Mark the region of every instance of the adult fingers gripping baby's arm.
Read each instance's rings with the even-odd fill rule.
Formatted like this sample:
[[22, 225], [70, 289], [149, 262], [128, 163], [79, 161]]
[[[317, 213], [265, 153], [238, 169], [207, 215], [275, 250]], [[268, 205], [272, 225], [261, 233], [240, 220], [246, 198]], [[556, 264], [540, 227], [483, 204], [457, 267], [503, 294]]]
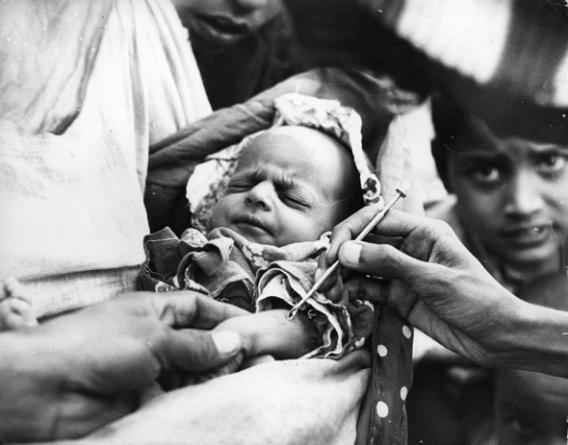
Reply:
[[319, 337], [315, 328], [301, 313], [291, 321], [287, 319], [288, 309], [276, 309], [263, 312], [232, 318], [220, 324], [215, 330], [229, 330], [237, 333], [241, 338], [246, 357], [256, 357], [260, 355], [271, 355], [278, 359], [298, 358], [312, 350], [318, 345]]

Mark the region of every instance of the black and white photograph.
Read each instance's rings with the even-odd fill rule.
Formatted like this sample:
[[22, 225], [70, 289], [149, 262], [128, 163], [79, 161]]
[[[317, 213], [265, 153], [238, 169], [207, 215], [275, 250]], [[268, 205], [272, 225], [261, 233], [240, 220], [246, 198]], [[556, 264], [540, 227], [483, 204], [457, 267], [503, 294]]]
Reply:
[[564, 0], [0, 0], [0, 444], [221, 445], [568, 445], [568, 3]]

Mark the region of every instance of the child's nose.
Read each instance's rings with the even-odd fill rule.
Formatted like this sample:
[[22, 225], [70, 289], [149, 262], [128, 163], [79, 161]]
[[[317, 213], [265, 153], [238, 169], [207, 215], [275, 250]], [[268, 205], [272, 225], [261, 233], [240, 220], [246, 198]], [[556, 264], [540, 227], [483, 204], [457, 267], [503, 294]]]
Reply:
[[264, 181], [257, 184], [249, 190], [245, 198], [245, 204], [249, 206], [263, 210], [268, 211], [272, 209], [272, 197], [274, 193], [274, 190], [271, 184], [267, 181]]
[[504, 209], [506, 214], [510, 216], [518, 216], [525, 217], [533, 215], [541, 211], [543, 207], [544, 201], [538, 186], [538, 181], [535, 181], [531, 174], [527, 172], [525, 173], [519, 173], [508, 186], [507, 200]]

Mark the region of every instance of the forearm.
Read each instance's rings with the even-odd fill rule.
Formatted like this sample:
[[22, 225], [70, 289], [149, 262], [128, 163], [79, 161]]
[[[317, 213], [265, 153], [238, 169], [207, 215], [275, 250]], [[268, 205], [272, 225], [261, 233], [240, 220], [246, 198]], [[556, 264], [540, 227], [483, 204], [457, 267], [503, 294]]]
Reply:
[[15, 441], [44, 440], [51, 439], [58, 410], [58, 391], [62, 384], [58, 373], [54, 372], [48, 352], [37, 347], [34, 336], [22, 331], [2, 333], [0, 339], [0, 437], [8, 442]]
[[499, 367], [507, 367], [520, 368], [564, 377], [568, 377], [568, 312], [556, 310], [527, 303], [517, 298], [516, 304], [510, 306], [503, 316], [504, 321], [500, 335], [500, 344], [495, 353], [495, 365]]

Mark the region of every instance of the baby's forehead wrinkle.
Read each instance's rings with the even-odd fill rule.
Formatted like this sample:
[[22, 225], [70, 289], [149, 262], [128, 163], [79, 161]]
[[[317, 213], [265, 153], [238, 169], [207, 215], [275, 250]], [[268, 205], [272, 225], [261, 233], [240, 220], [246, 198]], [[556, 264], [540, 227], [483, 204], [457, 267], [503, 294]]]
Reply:
[[314, 185], [310, 180], [294, 174], [292, 171], [286, 171], [279, 168], [273, 168], [269, 165], [264, 165], [260, 164], [235, 172], [240, 176], [245, 176], [257, 182], [269, 180], [280, 190], [302, 189], [306, 189], [307, 192], [313, 193]]

